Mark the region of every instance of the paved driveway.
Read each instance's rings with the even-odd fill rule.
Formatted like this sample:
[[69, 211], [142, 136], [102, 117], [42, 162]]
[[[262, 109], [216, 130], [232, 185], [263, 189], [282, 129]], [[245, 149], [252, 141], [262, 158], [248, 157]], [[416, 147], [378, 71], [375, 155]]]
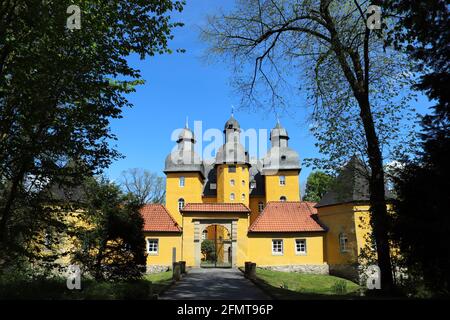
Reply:
[[266, 300], [270, 298], [249, 280], [244, 277], [241, 271], [234, 269], [195, 268], [189, 270], [182, 280], [178, 282], [162, 295], [159, 299], [182, 300], [196, 299], [207, 300], [226, 300], [230, 299], [241, 300], [250, 300], [257, 299]]

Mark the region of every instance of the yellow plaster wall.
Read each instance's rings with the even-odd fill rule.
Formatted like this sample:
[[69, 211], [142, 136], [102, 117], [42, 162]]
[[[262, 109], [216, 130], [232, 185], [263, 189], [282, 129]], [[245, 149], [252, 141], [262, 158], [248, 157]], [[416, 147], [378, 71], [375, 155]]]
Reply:
[[[230, 166], [227, 164], [224, 164], [217, 166], [217, 201], [227, 203], [242, 203], [249, 207], [249, 171], [247, 165], [236, 165], [236, 172], [229, 172], [228, 167]], [[230, 196], [231, 192], [235, 194], [235, 201], [230, 200]], [[233, 179], [235, 183], [233, 187], [229, 181]], [[245, 198], [243, 201], [240, 195], [245, 194]]]
[[251, 211], [250, 218], [250, 223], [251, 225], [256, 218], [257, 218], [260, 213], [258, 210], [258, 204], [261, 200], [264, 204], [265, 207], [266, 203], [265, 198], [264, 196], [252, 196], [250, 199], [249, 207]]
[[[177, 173], [167, 173], [166, 186], [166, 207], [177, 223], [181, 225], [182, 219], [181, 215], [178, 209], [178, 199], [183, 198], [185, 201], [185, 203], [202, 203], [202, 196], [203, 182], [201, 177], [199, 173], [191, 172], [179, 172]], [[184, 187], [179, 187], [179, 178], [183, 176], [185, 177], [185, 183]]]
[[[325, 258], [328, 264], [347, 264], [356, 262], [359, 250], [357, 241], [354, 208], [352, 204], [342, 204], [326, 207], [318, 208], [319, 219], [328, 227], [328, 231], [325, 236], [325, 243], [324, 247], [325, 251]], [[348, 239], [347, 252], [341, 252], [339, 244], [339, 233], [346, 233]]]
[[147, 265], [163, 265], [172, 266], [172, 248], [176, 247], [176, 261], [181, 260], [181, 234], [177, 233], [163, 232], [145, 232], [145, 239], [158, 239], [158, 255], [152, 255], [147, 252]]
[[[307, 264], [324, 264], [323, 245], [323, 239], [324, 233], [320, 232], [321, 233], [249, 233], [249, 240], [248, 261], [254, 262], [258, 265], [265, 266], [275, 266]], [[283, 255], [272, 255], [272, 239], [283, 239]], [[295, 254], [295, 239], [306, 239], [306, 255]]]
[[[272, 201], [280, 201], [280, 196], [285, 196], [288, 201], [300, 201], [300, 197], [299, 180], [298, 171], [294, 170], [279, 170], [276, 175], [265, 175], [265, 190], [266, 198], [267, 202]], [[280, 185], [279, 180], [279, 176], [285, 176], [286, 184], [284, 185]]]

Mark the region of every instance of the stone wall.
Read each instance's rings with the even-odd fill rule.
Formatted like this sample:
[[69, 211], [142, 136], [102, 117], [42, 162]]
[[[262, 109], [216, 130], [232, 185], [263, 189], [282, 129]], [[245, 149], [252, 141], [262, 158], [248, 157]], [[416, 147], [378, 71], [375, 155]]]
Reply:
[[329, 274], [344, 278], [358, 283], [360, 282], [360, 273], [358, 265], [354, 264], [335, 264], [337, 265], [330, 264], [329, 267]]
[[163, 272], [171, 270], [171, 267], [166, 265], [147, 265], [146, 268], [146, 273], [156, 273]]
[[306, 265], [294, 265], [272, 266], [256, 266], [262, 269], [277, 271], [288, 272], [308, 273], [311, 274], [329, 274], [329, 267], [327, 264], [315, 265], [310, 265], [304, 264]]

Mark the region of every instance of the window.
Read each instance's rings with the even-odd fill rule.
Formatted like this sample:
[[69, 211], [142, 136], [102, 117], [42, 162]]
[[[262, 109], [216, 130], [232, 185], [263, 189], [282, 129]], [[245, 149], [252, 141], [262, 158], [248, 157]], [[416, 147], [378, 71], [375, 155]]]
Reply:
[[284, 202], [288, 199], [284, 196], [281, 196], [280, 199], [280, 201]]
[[245, 180], [242, 180], [241, 182], [243, 187], [244, 186], [246, 185]]
[[256, 182], [254, 181], [253, 180], [250, 184], [250, 188], [253, 189], [257, 188], [256, 187]]
[[231, 173], [235, 173], [236, 171], [236, 166], [234, 165], [230, 165], [228, 168], [228, 172]]
[[306, 255], [306, 239], [296, 239], [295, 242], [295, 250], [296, 254], [302, 255]]
[[347, 252], [348, 250], [348, 239], [346, 234], [344, 233], [340, 233], [339, 236], [339, 241], [340, 251], [343, 252]]
[[285, 186], [286, 184], [286, 177], [284, 176], [279, 176], [279, 182], [280, 186]]
[[276, 239], [272, 240], [272, 254], [275, 255], [282, 255], [283, 253], [283, 240], [279, 239]]
[[149, 254], [156, 255], [158, 254], [158, 239], [147, 239], [147, 251]]
[[241, 200], [244, 201], [246, 197], [244, 192], [241, 196]]
[[206, 240], [207, 238], [208, 231], [206, 230], [205, 229], [202, 233], [202, 240]]
[[233, 201], [235, 200], [235, 195], [236, 194], [232, 193], [230, 195], [230, 200]]
[[235, 180], [233, 179], [230, 180], [230, 185], [233, 186], [235, 185]]
[[258, 204], [258, 212], [262, 212], [264, 209], [264, 204], [261, 200]]
[[185, 177], [183, 176], [179, 178], [179, 185], [180, 187], [184, 187], [185, 185]]
[[185, 202], [183, 198], [180, 198], [178, 201], [178, 208], [180, 212], [183, 208], [185, 204]]
[[284, 155], [282, 155], [281, 158], [282, 161], [285, 161], [286, 160], [286, 156]]

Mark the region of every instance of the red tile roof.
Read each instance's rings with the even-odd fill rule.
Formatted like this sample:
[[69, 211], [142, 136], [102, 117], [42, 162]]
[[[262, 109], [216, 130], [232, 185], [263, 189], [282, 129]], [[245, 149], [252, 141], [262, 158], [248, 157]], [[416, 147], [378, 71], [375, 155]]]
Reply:
[[170, 232], [181, 232], [181, 229], [178, 225], [174, 219], [167, 210], [164, 205], [160, 204], [147, 204], [142, 207], [140, 211], [142, 216], [144, 220], [144, 231]]
[[180, 211], [185, 212], [239, 212], [246, 213], [250, 212], [250, 209], [242, 203], [189, 203]]
[[249, 228], [249, 232], [301, 232], [324, 231], [326, 230], [317, 222], [311, 217], [317, 214], [317, 210], [313, 207], [316, 203], [308, 202], [296, 202], [269, 202], [263, 211], [252, 224]]

